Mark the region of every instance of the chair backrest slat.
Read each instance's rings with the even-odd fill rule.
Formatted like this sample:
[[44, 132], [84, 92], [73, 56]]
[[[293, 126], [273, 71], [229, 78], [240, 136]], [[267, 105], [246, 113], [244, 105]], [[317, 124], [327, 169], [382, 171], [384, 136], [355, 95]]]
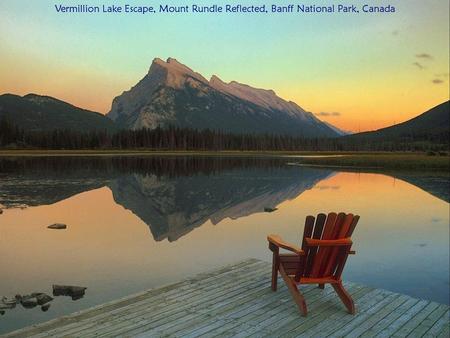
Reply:
[[[321, 276], [328, 276], [332, 274], [336, 268], [336, 265], [339, 252], [345, 250], [341, 248], [336, 247], [334, 248], [329, 248], [329, 254], [326, 260], [326, 264], [325, 268], [321, 270]], [[342, 218], [341, 225], [338, 229], [336, 236], [333, 238], [336, 239], [345, 238], [352, 224], [353, 220], [353, 214], [344, 215], [346, 214], [340, 214]]]
[[[313, 233], [315, 221], [315, 217], [311, 216], [307, 216], [305, 221], [305, 225], [303, 235], [302, 249], [306, 252], [308, 251], [306, 244], [305, 238], [311, 238], [311, 237]], [[297, 269], [296, 273], [295, 278], [297, 282], [304, 273], [306, 268], [306, 260], [302, 260], [301, 264]]]
[[340, 278], [351, 246], [329, 246], [309, 247], [305, 245], [305, 238], [311, 238], [311, 234], [313, 239], [330, 240], [345, 238], [351, 236], [359, 220], [359, 216], [351, 214], [339, 213], [331, 213], [327, 216], [321, 213], [316, 218], [313, 231], [311, 225], [314, 221], [314, 217], [308, 215], [305, 227], [302, 248], [305, 252], [304, 266], [299, 269], [296, 275], [298, 280], [301, 276], [315, 278], [328, 277], [332, 276]]
[[[311, 277], [318, 277], [320, 272], [321, 265], [328, 251], [324, 248], [319, 247], [313, 261], [311, 273]], [[321, 239], [332, 239], [336, 222], [338, 215], [335, 213], [329, 213], [326, 220], [325, 225]]]
[[[346, 249], [348, 250], [342, 249], [342, 250], [338, 255], [336, 264], [335, 271], [332, 271], [332, 275], [333, 274], [335, 278], [340, 278], [342, 274], [348, 255], [348, 251], [350, 248]], [[344, 237], [351, 237], [360, 217], [356, 214], [353, 218], [352, 222], [347, 232]]]
[[306, 248], [305, 238], [311, 238], [314, 229], [315, 217], [311, 216], [307, 216], [305, 222], [305, 224], [303, 236], [302, 249], [305, 250]]
[[353, 217], [353, 221], [346, 235], [344, 236], [347, 237], [351, 237], [356, 226], [359, 220], [360, 216], [356, 215]]
[[[313, 236], [312, 238], [316, 239], [320, 239], [322, 235], [325, 222], [327, 217], [325, 214], [321, 213], [317, 215], [316, 221], [314, 227]], [[304, 275], [310, 275], [315, 256], [318, 248], [314, 247], [313, 248], [309, 248], [306, 259], [306, 265], [304, 271]]]
[[[334, 250], [334, 248], [326, 247], [322, 247], [321, 249], [320, 247], [321, 253], [321, 261], [317, 263], [320, 265], [316, 276], [319, 277], [323, 277], [324, 273], [327, 268], [330, 257], [330, 256]], [[321, 237], [323, 238], [321, 239], [337, 239], [338, 235], [341, 230], [342, 225], [345, 220], [345, 213], [339, 213], [336, 218], [333, 228], [331, 232], [328, 236], [328, 238]]]

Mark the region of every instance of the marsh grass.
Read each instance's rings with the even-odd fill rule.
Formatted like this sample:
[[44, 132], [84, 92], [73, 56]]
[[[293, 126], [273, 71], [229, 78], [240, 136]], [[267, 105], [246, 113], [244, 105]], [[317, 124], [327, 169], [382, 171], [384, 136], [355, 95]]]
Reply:
[[446, 155], [436, 155], [432, 156], [425, 154], [385, 153], [376, 153], [366, 154], [348, 154], [347, 156], [337, 157], [318, 157], [302, 158], [299, 162], [303, 164], [308, 164], [324, 166], [335, 166], [350, 167], [371, 168], [398, 169], [425, 170], [442, 170], [447, 171], [450, 167], [450, 156]]
[[291, 152], [281, 151], [277, 152], [237, 151], [162, 151], [142, 150], [137, 150], [0, 150], [0, 156], [4, 157], [39, 156], [198, 156], [231, 157], [238, 156], [273, 157], [286, 156], [290, 157], [289, 162], [304, 165], [341, 167], [370, 168], [399, 169], [418, 170], [431, 170], [448, 171], [450, 168], [450, 153], [436, 152], [431, 153], [369, 152]]

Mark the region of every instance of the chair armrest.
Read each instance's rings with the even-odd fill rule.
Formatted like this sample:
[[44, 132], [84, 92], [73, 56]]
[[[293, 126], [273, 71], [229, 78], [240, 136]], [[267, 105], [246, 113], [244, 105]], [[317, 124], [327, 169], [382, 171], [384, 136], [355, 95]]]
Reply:
[[352, 245], [352, 242], [350, 238], [345, 238], [333, 240], [322, 240], [309, 238], [305, 238], [306, 245], [314, 247], [315, 246], [347, 246]]
[[291, 244], [282, 240], [280, 236], [272, 234], [267, 237], [267, 240], [272, 244], [279, 248], [283, 248], [284, 249], [295, 253], [299, 255], [304, 255], [304, 251], [299, 247], [293, 244]]

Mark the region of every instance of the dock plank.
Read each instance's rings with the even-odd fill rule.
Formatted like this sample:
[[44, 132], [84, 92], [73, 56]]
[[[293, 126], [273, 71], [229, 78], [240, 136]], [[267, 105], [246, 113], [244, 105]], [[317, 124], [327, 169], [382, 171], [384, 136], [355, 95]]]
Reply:
[[[197, 284], [195, 289], [189, 285], [189, 289], [172, 289], [167, 293], [165, 298], [160, 295], [153, 297], [141, 302], [137, 305], [129, 306], [125, 308], [118, 308], [98, 316], [86, 319], [84, 325], [74, 325], [71, 331], [64, 327], [49, 333], [54, 334], [80, 334], [88, 334], [90, 329], [94, 328], [97, 332], [104, 328], [104, 334], [109, 330], [115, 330], [123, 327], [123, 322], [131, 322], [134, 318], [144, 315], [150, 311], [154, 320], [166, 318], [168, 314], [173, 315], [176, 311], [180, 311], [188, 307], [192, 307], [196, 301], [200, 303], [218, 289], [223, 292], [230, 291], [237, 284], [232, 282], [236, 276], [232, 274], [228, 274], [221, 277], [217, 276], [208, 279], [209, 283], [202, 281]], [[260, 274], [260, 266], [251, 265], [252, 273], [248, 273], [241, 279], [237, 285], [240, 288], [249, 283], [254, 284], [256, 279]], [[180, 306], [187, 298], [190, 302]], [[241, 269], [236, 269], [236, 273], [242, 273]], [[263, 265], [264, 272], [268, 268]], [[228, 288], [221, 288], [226, 284]], [[156, 302], [152, 301], [155, 299], [159, 300]]]
[[[329, 302], [322, 303], [321, 308], [322, 311], [317, 311], [316, 318], [303, 318], [300, 322], [297, 317], [293, 317], [290, 323], [288, 323], [283, 327], [281, 331], [277, 332], [274, 336], [279, 337], [296, 337], [300, 335], [307, 335], [304, 333], [313, 328], [311, 327], [321, 323], [317, 323], [314, 319], [317, 318], [319, 322], [324, 323], [331, 323], [328, 318], [330, 314], [338, 312], [343, 314], [348, 315], [347, 311], [342, 307], [342, 305], [334, 293], [333, 293], [331, 298]], [[367, 290], [367, 293], [365, 289], [361, 291], [362, 295], [361, 300], [365, 297], [374, 297], [377, 293], [382, 291], [376, 290]], [[360, 299], [358, 292], [354, 294], [350, 293], [357, 299]], [[312, 330], [313, 332], [317, 332], [316, 330]], [[332, 325], [335, 326], [336, 322]]]
[[422, 310], [428, 305], [429, 301], [423, 300], [422, 300], [418, 302], [401, 316], [394, 322], [388, 327], [383, 330], [378, 334], [375, 336], [378, 338], [388, 337], [392, 337], [398, 330], [415, 316], [418, 312]]
[[[326, 310], [338, 305], [336, 302], [330, 307], [330, 303], [322, 301], [313, 309], [310, 307], [311, 312], [307, 319], [303, 322], [308, 324], [302, 328], [301, 327], [298, 322], [298, 315], [292, 314], [288, 317], [271, 326], [263, 332], [263, 336], [268, 337], [275, 337], [286, 334], [288, 324], [292, 327], [296, 327], [296, 330], [301, 330], [303, 335], [308, 336], [308, 331], [318, 332], [314, 328], [322, 323], [329, 322], [329, 314]], [[351, 293], [354, 300], [356, 301], [368, 295], [372, 289], [360, 285], [355, 284], [346, 286], [347, 290]], [[330, 287], [330, 294], [329, 298], [336, 296]]]
[[413, 317], [394, 334], [394, 337], [407, 337], [421, 322], [439, 306], [439, 304], [431, 302], [421, 311], [419, 312]]
[[[374, 337], [380, 332], [385, 329], [398, 318], [404, 313], [408, 310], [420, 300], [416, 299], [407, 296], [403, 296], [408, 298], [404, 303], [392, 312], [377, 323], [368, 330], [360, 336], [364, 338]], [[438, 305], [437, 303], [434, 304]]]
[[449, 323], [449, 310], [447, 310], [434, 324], [430, 329], [430, 330], [425, 333], [424, 337], [436, 337], [440, 335], [446, 329], [448, 329]]
[[421, 337], [427, 332], [428, 332], [438, 319], [448, 310], [448, 306], [444, 305], [439, 305], [436, 309], [423, 320], [408, 336], [409, 337]]
[[143, 292], [40, 324], [35, 325], [3, 335], [10, 338], [27, 337], [41, 338], [48, 337], [229, 337], [321, 337], [327, 336], [344, 337], [449, 337], [449, 306], [348, 282], [344, 285], [355, 300], [357, 315], [349, 315], [332, 288], [328, 286], [323, 290], [314, 285], [301, 286], [310, 312], [307, 317], [301, 317], [284, 283], [280, 279], [278, 292], [272, 292], [270, 288], [271, 270], [270, 263], [249, 259], [214, 271], [203, 273], [180, 282]]

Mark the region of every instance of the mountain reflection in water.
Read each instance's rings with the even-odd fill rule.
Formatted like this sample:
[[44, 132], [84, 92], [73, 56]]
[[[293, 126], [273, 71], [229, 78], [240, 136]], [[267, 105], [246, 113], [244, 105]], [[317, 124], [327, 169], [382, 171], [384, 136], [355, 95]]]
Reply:
[[[234, 219], [264, 211], [264, 208], [273, 208], [285, 201], [296, 197], [306, 190], [313, 188], [317, 183], [333, 174], [333, 170], [302, 167], [286, 166], [286, 160], [282, 158], [175, 157], [33, 157], [5, 159], [0, 160], [0, 204], [7, 208], [46, 205], [53, 204], [82, 192], [106, 186], [111, 188], [115, 202], [132, 212], [148, 225], [155, 240], [159, 241], [165, 239], [174, 241], [209, 220], [215, 225], [226, 218]], [[420, 174], [390, 173], [424, 190], [445, 201], [449, 202], [448, 177], [442, 178]]]
[[23, 158], [16, 160], [0, 160], [2, 183], [0, 191], [0, 203], [6, 207], [16, 207], [46, 205], [55, 203], [82, 192], [106, 186], [112, 190], [114, 201], [131, 211], [148, 225], [155, 240], [159, 241], [165, 239], [174, 241], [208, 220], [215, 224], [226, 218], [234, 219], [263, 211], [267, 207], [272, 208], [285, 201], [296, 197], [306, 190], [310, 189], [321, 180], [330, 176], [333, 171], [302, 168], [293, 168], [285, 165], [284, 159], [180, 157], [108, 158], [45, 157], [47, 158]]
[[124, 176], [112, 181], [110, 185], [115, 201], [130, 210], [149, 226], [155, 240], [159, 241], [168, 238], [170, 242], [176, 240], [190, 231], [194, 228], [203, 224], [209, 219], [214, 225], [226, 218], [235, 219], [264, 211], [265, 206], [272, 208], [285, 201], [295, 198], [304, 191], [313, 187], [316, 183], [330, 175], [332, 171], [324, 170], [312, 170], [305, 168], [294, 170], [290, 168], [274, 168], [269, 175], [262, 169], [255, 168], [244, 170], [236, 168], [213, 176], [201, 174], [193, 176], [171, 177], [158, 177], [154, 175], [141, 175], [137, 174]]

